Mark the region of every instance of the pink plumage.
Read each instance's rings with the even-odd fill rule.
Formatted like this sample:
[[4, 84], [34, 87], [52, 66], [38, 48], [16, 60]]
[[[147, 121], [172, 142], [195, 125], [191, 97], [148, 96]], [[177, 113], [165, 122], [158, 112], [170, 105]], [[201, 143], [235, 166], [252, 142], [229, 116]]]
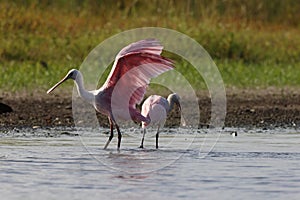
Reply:
[[[118, 90], [120, 97], [131, 95], [130, 102], [130, 106], [135, 108], [135, 105], [141, 102], [145, 93], [151, 78], [153, 78], [173, 68], [171, 60], [165, 58], [160, 55], [162, 51], [163, 47], [157, 40], [153, 39], [146, 40], [142, 40], [131, 44], [121, 50], [116, 57], [113, 67], [105, 83], [102, 87], [103, 88], [115, 87], [118, 82]], [[120, 104], [120, 100], [118, 100], [117, 104]]]
[[142, 128], [145, 129], [150, 123], [153, 125], [163, 126], [166, 120], [168, 111], [169, 111], [169, 106], [168, 100], [158, 95], [151, 95], [145, 100], [142, 106], [142, 109], [141, 114], [147, 118], [151, 119], [147, 122], [143, 121], [142, 124]]
[[108, 116], [111, 132], [110, 136], [104, 148], [108, 146], [113, 137], [113, 127], [115, 124], [118, 134], [118, 149], [120, 148], [121, 138], [121, 133], [117, 121], [120, 119], [129, 120], [131, 119], [138, 122], [144, 121], [149, 123], [149, 119], [143, 116], [136, 108], [136, 104], [139, 104], [143, 98], [151, 78], [153, 78], [169, 70], [173, 69], [173, 65], [172, 61], [160, 55], [162, 51], [163, 47], [156, 39], [146, 39], [131, 44], [123, 48], [117, 55], [111, 71], [105, 83], [100, 89], [93, 91], [87, 91], [84, 87], [82, 75], [79, 71], [74, 69], [69, 71], [67, 75], [59, 82], [46, 92], [49, 93], [55, 89], [59, 85], [68, 79], [73, 79], [77, 87], [80, 96], [93, 105], [97, 111]]
[[143, 131], [143, 135], [140, 147], [143, 148], [144, 139], [146, 132], [146, 127], [150, 125], [155, 126], [157, 126], [156, 141], [156, 148], [158, 148], [158, 140], [160, 128], [162, 128], [164, 125], [167, 118], [167, 114], [173, 109], [174, 104], [176, 104], [179, 108], [181, 111], [180, 98], [176, 93], [174, 93], [169, 95], [167, 99], [161, 96], [157, 95], [152, 95], [147, 98], [144, 102], [142, 106], [142, 110], [141, 114], [146, 117], [150, 121], [143, 121], [142, 124]]

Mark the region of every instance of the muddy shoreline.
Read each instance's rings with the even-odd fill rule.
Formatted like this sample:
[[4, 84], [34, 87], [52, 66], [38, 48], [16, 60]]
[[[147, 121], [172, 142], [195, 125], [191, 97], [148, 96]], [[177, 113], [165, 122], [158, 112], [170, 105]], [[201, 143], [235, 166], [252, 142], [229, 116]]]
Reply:
[[[227, 90], [227, 113], [225, 123], [225, 127], [245, 127], [262, 128], [291, 127], [300, 128], [300, 89], [287, 89], [267, 88], [269, 89], [251, 90], [235, 90], [233, 89]], [[40, 92], [30, 94], [26, 93], [0, 93], [0, 103], [9, 105], [14, 111], [0, 114], [0, 128], [3, 130], [18, 128], [55, 127], [70, 127], [74, 126], [72, 111], [72, 93], [58, 93], [51, 95], [46, 95]], [[209, 96], [207, 92], [198, 93], [200, 109], [200, 120], [199, 127], [205, 127], [210, 121], [210, 108], [211, 104]], [[167, 121], [166, 126], [176, 126], [178, 123], [178, 114], [173, 113]], [[98, 119], [101, 126], [109, 127], [107, 117], [99, 114]]]

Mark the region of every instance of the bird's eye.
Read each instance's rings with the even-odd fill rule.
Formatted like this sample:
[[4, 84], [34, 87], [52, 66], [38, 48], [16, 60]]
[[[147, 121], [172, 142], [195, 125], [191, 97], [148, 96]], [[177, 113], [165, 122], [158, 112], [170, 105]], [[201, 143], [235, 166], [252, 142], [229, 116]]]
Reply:
[[75, 72], [71, 72], [68, 76], [69, 78], [73, 77], [74, 73]]

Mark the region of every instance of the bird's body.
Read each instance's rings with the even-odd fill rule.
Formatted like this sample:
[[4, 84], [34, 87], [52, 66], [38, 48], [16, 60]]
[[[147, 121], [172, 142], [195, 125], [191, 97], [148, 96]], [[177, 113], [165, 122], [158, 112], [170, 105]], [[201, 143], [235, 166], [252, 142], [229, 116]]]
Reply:
[[82, 74], [78, 70], [74, 69], [70, 70], [66, 76], [59, 82], [46, 92], [49, 93], [55, 89], [59, 85], [68, 79], [74, 79], [78, 92], [81, 97], [94, 106], [97, 111], [107, 116], [109, 120], [111, 133], [109, 138], [104, 148], [108, 146], [113, 137], [113, 128], [116, 127], [118, 134], [118, 149], [120, 148], [121, 138], [121, 133], [117, 122], [121, 119], [124, 120], [133, 120], [139, 122], [145, 122], [149, 123], [149, 119], [143, 116], [136, 108], [136, 104], [139, 104], [143, 98], [151, 78], [155, 77], [166, 71], [173, 69], [172, 62], [160, 55], [162, 51], [163, 47], [159, 42], [154, 39], [150, 39], [146, 40], [142, 40], [131, 44], [122, 49], [117, 55], [111, 71], [106, 81], [102, 87], [97, 90], [91, 91], [87, 91], [84, 87]]
[[161, 96], [157, 95], [152, 95], [147, 98], [144, 102], [142, 106], [142, 109], [141, 114], [147, 118], [149, 122], [145, 121], [142, 121], [143, 135], [140, 147], [143, 148], [143, 144], [146, 131], [146, 127], [150, 125], [155, 126], [157, 126], [156, 141], [156, 148], [158, 148], [158, 142], [159, 132], [160, 128], [164, 126], [167, 116], [167, 115], [173, 108], [174, 104], [178, 105], [179, 109], [181, 109], [180, 102], [180, 97], [175, 93], [169, 95], [167, 99]]

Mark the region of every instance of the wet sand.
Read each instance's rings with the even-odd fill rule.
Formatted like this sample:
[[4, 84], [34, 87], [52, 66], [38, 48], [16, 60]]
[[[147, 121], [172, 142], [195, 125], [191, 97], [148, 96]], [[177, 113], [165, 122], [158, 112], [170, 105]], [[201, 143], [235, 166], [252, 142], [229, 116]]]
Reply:
[[[227, 113], [225, 123], [225, 127], [258, 127], [262, 128], [287, 127], [293, 127], [298, 128], [300, 125], [300, 89], [287, 89], [270, 88], [266, 89], [247, 89], [243, 90], [239, 89], [230, 89], [226, 91], [227, 95]], [[45, 127], [68, 126], [74, 126], [72, 114], [72, 93], [58, 93], [47, 95], [42, 92], [20, 93], [8, 93], [2, 92], [0, 95], [0, 103], [9, 105], [14, 111], [0, 114], [0, 128], [3, 129]], [[211, 101], [207, 92], [198, 92], [201, 117], [200, 118], [199, 127], [205, 127], [210, 121], [210, 111]], [[165, 126], [175, 126], [178, 122], [178, 114], [174, 113], [170, 116]], [[108, 121], [105, 115], [97, 114], [101, 126], [108, 127]]]

